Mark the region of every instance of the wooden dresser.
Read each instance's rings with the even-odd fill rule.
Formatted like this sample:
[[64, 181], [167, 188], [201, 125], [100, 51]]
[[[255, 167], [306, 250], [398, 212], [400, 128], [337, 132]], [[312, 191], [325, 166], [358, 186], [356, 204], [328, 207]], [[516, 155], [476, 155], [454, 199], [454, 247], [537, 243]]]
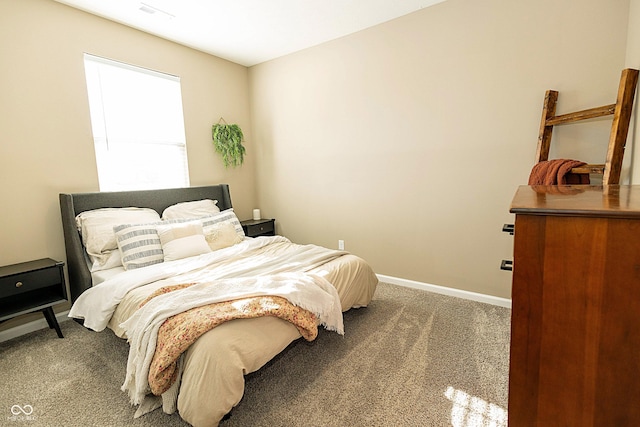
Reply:
[[509, 398], [509, 426], [640, 426], [640, 186], [609, 186], [537, 187], [523, 186], [517, 190], [510, 209], [515, 215]]

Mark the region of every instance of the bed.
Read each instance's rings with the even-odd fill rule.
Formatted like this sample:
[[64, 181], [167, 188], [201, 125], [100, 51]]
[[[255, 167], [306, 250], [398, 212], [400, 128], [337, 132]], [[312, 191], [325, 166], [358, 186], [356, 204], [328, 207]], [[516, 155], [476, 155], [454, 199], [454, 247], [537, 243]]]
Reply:
[[[216, 426], [241, 400], [244, 390], [244, 375], [257, 370], [299, 338], [314, 339], [313, 327], [323, 327], [342, 334], [342, 312], [354, 308], [367, 307], [379, 282], [371, 267], [358, 256], [313, 245], [296, 245], [282, 236], [246, 238], [233, 210], [228, 184], [209, 186], [141, 191], [59, 194], [66, 251], [71, 302], [70, 316], [96, 332], [108, 327], [131, 345], [123, 387], [138, 407], [136, 417], [160, 407], [168, 414], [177, 411], [184, 420], [195, 426]], [[178, 345], [179, 352], [165, 341], [170, 335], [185, 337], [182, 324], [171, 326], [173, 319], [205, 309], [235, 311], [236, 317], [228, 316], [199, 331], [191, 343]], [[161, 255], [131, 255], [126, 236], [139, 235], [150, 223], [161, 240]], [[156, 394], [149, 393], [157, 382], [147, 382], [150, 364], [164, 383]], [[264, 314], [236, 315], [253, 310], [253, 303], [269, 308]], [[171, 363], [155, 360], [158, 355], [172, 354]], [[207, 249], [202, 247], [202, 235], [206, 236]], [[90, 239], [101, 229], [101, 239]], [[143, 254], [151, 254], [148, 245]], [[177, 328], [167, 332], [166, 326]]]

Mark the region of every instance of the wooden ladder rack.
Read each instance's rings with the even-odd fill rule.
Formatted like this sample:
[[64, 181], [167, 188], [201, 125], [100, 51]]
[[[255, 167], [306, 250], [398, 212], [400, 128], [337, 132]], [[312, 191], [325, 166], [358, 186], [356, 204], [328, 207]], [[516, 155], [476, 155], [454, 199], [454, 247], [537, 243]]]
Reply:
[[553, 129], [557, 125], [562, 125], [605, 116], [613, 115], [613, 121], [609, 141], [607, 156], [605, 164], [587, 165], [572, 169], [572, 173], [582, 173], [603, 174], [603, 185], [619, 184], [625, 145], [629, 127], [638, 77], [638, 70], [629, 68], [622, 70], [616, 103], [561, 115], [555, 115], [556, 106], [558, 98], [558, 92], [553, 90], [546, 91], [543, 107], [536, 154], [536, 163], [548, 160]]

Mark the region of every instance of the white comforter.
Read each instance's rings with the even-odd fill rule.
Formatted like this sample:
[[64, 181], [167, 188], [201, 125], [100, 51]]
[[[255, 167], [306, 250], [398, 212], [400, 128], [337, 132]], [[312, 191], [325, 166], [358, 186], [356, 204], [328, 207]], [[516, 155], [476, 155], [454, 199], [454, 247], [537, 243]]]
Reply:
[[281, 236], [248, 239], [231, 247], [190, 258], [157, 264], [148, 267], [126, 271], [87, 290], [75, 301], [69, 313], [70, 318], [84, 319], [84, 326], [96, 331], [104, 330], [118, 305], [129, 291], [153, 282], [162, 281], [165, 286], [174, 284], [207, 282], [227, 278], [253, 277], [263, 275], [271, 275], [288, 271], [293, 267], [299, 271], [308, 271], [345, 253], [311, 245], [298, 246], [274, 256], [259, 250], [269, 245], [289, 245], [291, 241]]

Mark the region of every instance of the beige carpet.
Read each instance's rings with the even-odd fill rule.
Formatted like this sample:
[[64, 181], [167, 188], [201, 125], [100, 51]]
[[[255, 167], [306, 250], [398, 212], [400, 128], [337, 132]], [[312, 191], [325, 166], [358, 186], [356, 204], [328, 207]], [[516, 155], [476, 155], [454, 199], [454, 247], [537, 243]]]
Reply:
[[[247, 377], [245, 397], [220, 427], [253, 426], [482, 426], [487, 425], [506, 426], [510, 310], [499, 307], [381, 283], [369, 308], [345, 312], [345, 337], [323, 330], [312, 344], [299, 340], [259, 371]], [[58, 339], [53, 330], [42, 330], [0, 344], [0, 411], [0, 426], [186, 426], [176, 413], [170, 417], [158, 410], [134, 420], [134, 412], [120, 386], [123, 382], [128, 346], [109, 331], [96, 333], [85, 330], [73, 321], [61, 323], [65, 339]]]

